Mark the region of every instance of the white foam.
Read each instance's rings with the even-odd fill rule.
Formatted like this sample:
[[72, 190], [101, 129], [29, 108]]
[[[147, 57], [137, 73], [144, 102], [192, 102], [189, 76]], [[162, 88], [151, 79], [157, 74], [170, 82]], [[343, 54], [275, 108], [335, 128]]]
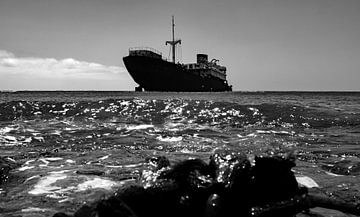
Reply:
[[119, 183], [110, 180], [104, 179], [102, 179], [98, 177], [93, 178], [95, 179], [88, 180], [80, 184], [76, 187], [78, 189], [75, 191], [83, 191], [95, 188], [100, 188], [108, 190], [111, 190], [113, 187], [118, 186], [119, 186]]
[[34, 162], [36, 160], [33, 159], [31, 160], [29, 160], [25, 162], [25, 165], [29, 165], [27, 164]]
[[337, 177], [341, 176], [345, 176], [343, 175], [336, 174], [329, 172], [324, 172], [328, 175]]
[[174, 137], [165, 137], [159, 136], [156, 138], [160, 141], [165, 142], [177, 142], [182, 140], [183, 138], [182, 136]]
[[56, 130], [50, 134], [57, 135], [61, 135], [61, 131], [57, 130]]
[[249, 110], [253, 112], [253, 116], [261, 114], [259, 113], [259, 109], [250, 107], [249, 109], [248, 107]]
[[214, 113], [215, 112], [219, 112], [221, 110], [217, 107], [215, 108], [213, 108]]
[[45, 160], [50, 161], [56, 161], [63, 160], [63, 158], [59, 157], [47, 157], [49, 158], [44, 158]]
[[35, 175], [33, 176], [32, 176], [26, 179], [24, 182], [25, 183], [33, 179], [41, 177], [39, 175]]
[[141, 130], [150, 128], [154, 128], [154, 125], [144, 124], [142, 125], [131, 125], [126, 128], [129, 130]]
[[257, 133], [262, 134], [269, 134], [272, 132], [270, 131], [260, 130], [256, 130]]
[[155, 148], [159, 150], [163, 150], [165, 148], [161, 145], [160, 145], [156, 147]]
[[69, 163], [75, 163], [75, 161], [70, 159], [68, 159], [64, 162]]
[[6, 127], [2, 128], [0, 128], [0, 133], [8, 133], [12, 131], [13, 129], [14, 131], [14, 128]]
[[5, 139], [9, 141], [16, 141], [16, 137], [12, 136], [4, 136]]
[[66, 198], [61, 200], [57, 201], [60, 203], [62, 203], [70, 200], [70, 198]]
[[49, 161], [45, 160], [47, 159], [41, 158], [38, 160], [40, 161], [47, 165], [48, 163], [49, 165]]
[[108, 155], [105, 156], [98, 159], [100, 160], [104, 160], [108, 158], [110, 156]]
[[165, 126], [168, 131], [178, 131], [182, 129], [180, 128], [184, 128], [184, 124], [180, 123], [174, 123], [170, 122], [172, 123], [167, 123], [166, 126]]
[[296, 176], [296, 179], [298, 183], [308, 188], [310, 188], [319, 187], [319, 185], [311, 178], [307, 176]]
[[295, 133], [292, 131], [293, 132], [283, 131], [267, 130], [269, 131], [263, 130], [257, 130], [256, 132], [260, 134], [278, 134], [287, 135], [291, 135]]
[[137, 163], [139, 164], [134, 164], [124, 165], [125, 168], [132, 168], [137, 167], [143, 165], [143, 163]]
[[6, 158], [6, 159], [15, 163], [16, 161], [13, 159], [9, 157]]
[[57, 171], [53, 171], [49, 172], [51, 174], [63, 174], [64, 173], [72, 171], [70, 170], [61, 170]]
[[49, 209], [45, 209], [36, 207], [27, 207], [29, 208], [22, 209], [21, 212], [44, 212], [48, 210]]
[[25, 166], [18, 168], [19, 171], [23, 171], [27, 170], [32, 169], [35, 167], [33, 166]]
[[190, 154], [190, 153], [194, 153], [194, 151], [192, 151], [186, 148], [184, 148], [180, 150], [181, 153]]
[[105, 167], [112, 168], [122, 168], [125, 166], [121, 165], [105, 165]]
[[33, 135], [38, 135], [41, 133], [33, 133], [36, 131], [34, 129], [28, 128], [24, 130], [26, 131], [24, 132], [32, 132]]
[[130, 104], [130, 102], [128, 101], [124, 101], [120, 102], [120, 105], [125, 106], [129, 106]]
[[170, 122], [165, 125], [168, 127], [173, 128], [185, 125], [182, 123], [176, 123]]
[[27, 143], [31, 143], [32, 139], [33, 138], [29, 137], [27, 138], [22, 142]]
[[60, 187], [52, 185], [59, 180], [61, 180], [67, 178], [67, 176], [62, 174], [54, 174], [54, 173], [41, 179], [40, 180], [34, 187], [33, 190], [29, 191], [29, 194], [37, 195], [44, 194], [49, 194], [56, 190], [62, 189]]
[[247, 137], [256, 137], [256, 134], [255, 133], [251, 133], [247, 135], [245, 136]]

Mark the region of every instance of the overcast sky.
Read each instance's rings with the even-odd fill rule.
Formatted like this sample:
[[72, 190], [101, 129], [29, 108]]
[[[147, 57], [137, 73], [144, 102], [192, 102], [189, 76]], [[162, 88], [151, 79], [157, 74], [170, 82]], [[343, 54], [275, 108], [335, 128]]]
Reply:
[[171, 39], [171, 16], [175, 15], [176, 37], [182, 39], [182, 63], [195, 62], [196, 53], [208, 53], [210, 59], [215, 58], [227, 67], [228, 80], [235, 90], [247, 91], [270, 90], [360, 90], [360, 0], [167, 0], [0, 0], [0, 90], [133, 90], [136, 85], [128, 74], [122, 61], [122, 57], [128, 55], [128, 47], [146, 46], [155, 48], [168, 58], [169, 48], [165, 46], [165, 41]]

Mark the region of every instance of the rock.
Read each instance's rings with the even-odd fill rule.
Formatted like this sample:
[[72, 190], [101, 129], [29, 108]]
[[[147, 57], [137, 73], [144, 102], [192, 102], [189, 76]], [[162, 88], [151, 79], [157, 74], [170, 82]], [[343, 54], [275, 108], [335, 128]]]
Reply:
[[175, 165], [171, 170], [165, 171], [160, 175], [159, 179], [174, 180], [181, 188], [188, 189], [203, 187], [207, 186], [214, 182], [215, 172], [214, 168], [210, 166], [203, 161], [199, 159], [192, 159], [183, 161]]
[[252, 175], [252, 168], [250, 162], [245, 155], [222, 153], [224, 154], [216, 154], [211, 156], [210, 159], [209, 165], [213, 165], [211, 167], [216, 169], [216, 180], [221, 183], [222, 183], [224, 190], [216, 191], [217, 192], [221, 192], [217, 198], [216, 196], [216, 202], [214, 206], [218, 206], [215, 211], [218, 213], [217, 216], [248, 216], [250, 206], [249, 201], [250, 195], [252, 194], [252, 190], [249, 188], [250, 186]]
[[[146, 159], [158, 169], [159, 173], [154, 172], [153, 182], [146, 186], [140, 184], [145, 182], [140, 179], [139, 185], [135, 185], [120, 189], [111, 196], [81, 207], [73, 216], [78, 217], [103, 217], [107, 216], [138, 217], [146, 217], [150, 216], [165, 217], [169, 216], [178, 217], [194, 217], [203, 216], [207, 217], [234, 216], [252, 216], [252, 209], [256, 208], [256, 216], [268, 216], [275, 212], [279, 216], [283, 212], [290, 216], [294, 215], [304, 209], [306, 191], [300, 188], [291, 169], [295, 164], [293, 160], [281, 157], [256, 157], [254, 167], [245, 155], [229, 154], [218, 154], [211, 156], [208, 164], [199, 159], [185, 160], [171, 167], [169, 161], [164, 157]], [[282, 207], [286, 203], [286, 210]]]
[[295, 163], [284, 158], [280, 157], [255, 157], [255, 165], [253, 168], [253, 180], [252, 187], [253, 191], [251, 195], [252, 197], [252, 201], [257, 203], [264, 204], [274, 201], [288, 200], [299, 192], [299, 187], [296, 179], [291, 169], [291, 168], [295, 166]]
[[159, 170], [163, 168], [169, 167], [170, 166], [170, 162], [166, 157], [162, 156], [160, 156], [156, 157], [146, 158], [146, 162], [154, 166], [155, 166], [156, 169]]
[[74, 217], [95, 217], [97, 216], [96, 211], [96, 205], [88, 205], [86, 204], [82, 206], [74, 215]]

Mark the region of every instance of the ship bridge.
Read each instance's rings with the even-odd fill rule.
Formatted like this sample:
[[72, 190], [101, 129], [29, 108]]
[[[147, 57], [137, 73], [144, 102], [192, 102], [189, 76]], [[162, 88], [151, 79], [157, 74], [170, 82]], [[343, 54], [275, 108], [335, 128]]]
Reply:
[[185, 64], [186, 69], [193, 71], [200, 75], [201, 77], [205, 77], [209, 76], [216, 77], [222, 80], [226, 80], [226, 67], [217, 64], [218, 60], [214, 59], [209, 62], [208, 61], [208, 55], [204, 54], [197, 54], [197, 62], [195, 63]]

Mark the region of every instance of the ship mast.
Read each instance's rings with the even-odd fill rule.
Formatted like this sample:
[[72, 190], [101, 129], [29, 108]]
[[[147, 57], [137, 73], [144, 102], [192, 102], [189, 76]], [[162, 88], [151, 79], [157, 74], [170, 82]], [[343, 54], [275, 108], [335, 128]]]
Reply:
[[177, 43], [181, 44], [181, 40], [180, 39], [176, 40], [175, 41], [174, 34], [175, 36], [174, 29], [175, 26], [174, 21], [174, 16], [172, 16], [172, 41], [166, 41], [166, 45], [169, 44], [172, 46], [172, 62], [175, 63], [175, 54], [176, 44], [179, 44]]

